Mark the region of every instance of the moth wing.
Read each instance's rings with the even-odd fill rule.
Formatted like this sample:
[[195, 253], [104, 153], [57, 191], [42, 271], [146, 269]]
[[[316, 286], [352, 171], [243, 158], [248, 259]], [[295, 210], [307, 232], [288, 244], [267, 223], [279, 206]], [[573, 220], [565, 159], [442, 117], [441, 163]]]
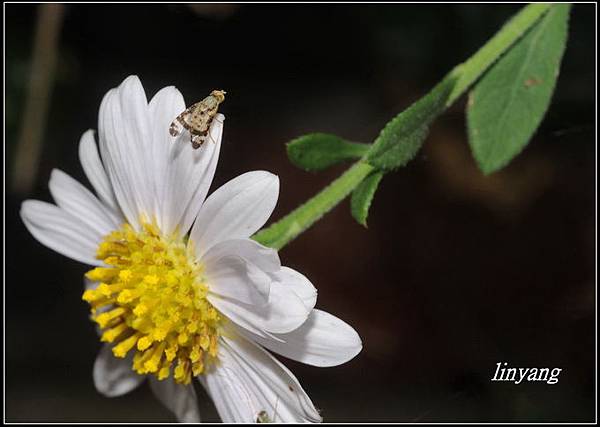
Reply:
[[192, 114], [198, 107], [202, 103], [195, 103], [189, 107], [176, 117], [170, 125], [169, 131], [172, 136], [175, 137], [182, 133], [185, 128], [189, 130], [192, 126], [191, 120]]
[[187, 109], [180, 114], [171, 122], [169, 130], [171, 136], [175, 137], [182, 133], [185, 127], [187, 129], [188, 127], [185, 120], [189, 115], [189, 109]]
[[169, 132], [172, 137], [176, 137], [182, 133], [184, 129], [184, 128], [177, 118], [170, 124], [169, 131]]
[[192, 146], [194, 149], [198, 149], [204, 143], [206, 139], [206, 135], [192, 135], [191, 140]]

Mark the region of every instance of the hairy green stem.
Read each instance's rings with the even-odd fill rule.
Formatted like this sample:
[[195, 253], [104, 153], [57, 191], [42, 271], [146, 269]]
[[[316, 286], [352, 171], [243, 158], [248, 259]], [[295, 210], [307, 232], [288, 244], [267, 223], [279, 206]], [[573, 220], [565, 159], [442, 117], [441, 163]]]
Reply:
[[372, 172], [374, 168], [365, 162], [359, 161], [346, 171], [338, 178], [326, 187], [320, 192], [279, 221], [273, 224], [269, 227], [257, 233], [253, 238], [260, 243], [266, 246], [279, 250], [314, 223], [346, 197]]
[[[253, 238], [260, 243], [278, 250], [282, 248], [297, 236], [308, 228], [350, 194], [375, 168], [361, 160], [316, 195], [277, 222], [257, 233]], [[449, 107], [505, 52], [537, 22], [552, 6], [551, 4], [530, 4], [524, 8], [501, 28], [490, 40], [465, 62], [455, 67], [436, 88], [446, 81], [453, 80], [453, 86], [447, 98], [438, 111], [431, 111], [432, 119]]]
[[450, 74], [457, 78], [455, 85], [446, 103], [447, 108], [451, 105], [507, 50], [535, 24], [552, 6], [552, 4], [530, 4], [525, 7], [516, 15], [512, 18], [483, 46], [465, 62], [459, 65], [452, 70]]

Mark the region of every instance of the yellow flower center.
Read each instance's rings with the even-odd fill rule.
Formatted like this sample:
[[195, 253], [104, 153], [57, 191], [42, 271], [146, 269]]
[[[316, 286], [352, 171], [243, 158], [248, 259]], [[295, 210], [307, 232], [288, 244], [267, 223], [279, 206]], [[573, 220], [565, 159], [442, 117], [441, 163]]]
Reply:
[[195, 262], [188, 245], [179, 239], [163, 237], [156, 226], [145, 223], [141, 232], [135, 232], [128, 224], [106, 236], [97, 251], [97, 258], [102, 260], [110, 267], [97, 267], [86, 273], [88, 279], [101, 282], [95, 290], [85, 290], [82, 299], [91, 304], [92, 318], [103, 331], [101, 341], [115, 344], [111, 350], [116, 357], [123, 358], [134, 348], [133, 369], [140, 374], [155, 374], [160, 381], [170, 376], [172, 365], [175, 382], [189, 384], [192, 376], [201, 375], [207, 363], [213, 362], [217, 354], [217, 344], [223, 319], [206, 298], [208, 288], [204, 282], [202, 274], [203, 267]]

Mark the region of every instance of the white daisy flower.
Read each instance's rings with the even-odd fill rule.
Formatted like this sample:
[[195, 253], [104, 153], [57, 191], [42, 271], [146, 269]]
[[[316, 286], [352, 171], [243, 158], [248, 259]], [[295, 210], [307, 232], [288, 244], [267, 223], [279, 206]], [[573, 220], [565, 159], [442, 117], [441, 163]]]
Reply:
[[148, 103], [140, 80], [133, 75], [103, 97], [99, 115], [99, 153], [91, 130], [84, 133], [79, 144], [80, 161], [96, 195], [60, 170], [53, 170], [49, 186], [56, 205], [34, 200], [24, 201], [20, 215], [31, 234], [40, 242], [59, 253], [95, 267], [86, 274], [86, 289], [82, 298], [91, 305], [91, 319], [98, 324], [103, 345], [92, 372], [97, 389], [106, 396], [118, 396], [133, 390], [147, 377], [156, 397], [182, 421], [195, 422], [200, 420], [192, 379], [196, 378], [206, 388], [224, 422], [320, 422], [321, 416], [293, 374], [264, 348], [291, 359], [319, 367], [339, 365], [355, 357], [363, 347], [356, 330], [332, 315], [314, 308], [318, 291], [303, 274], [281, 265], [277, 252], [249, 239], [267, 221], [277, 203], [279, 187], [278, 177], [265, 171], [248, 172], [233, 179], [206, 198], [217, 165], [225, 116], [218, 114], [210, 127], [210, 136], [198, 151], [191, 148], [187, 130], [175, 140], [168, 134], [171, 121], [186, 108], [183, 97], [173, 86], [162, 89]]

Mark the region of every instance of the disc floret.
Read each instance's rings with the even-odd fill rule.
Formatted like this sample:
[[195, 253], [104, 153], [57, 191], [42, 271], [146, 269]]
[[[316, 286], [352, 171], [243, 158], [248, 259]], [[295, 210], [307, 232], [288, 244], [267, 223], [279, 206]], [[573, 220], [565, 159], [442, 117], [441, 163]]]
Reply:
[[97, 251], [97, 258], [103, 260], [107, 266], [93, 268], [86, 275], [89, 279], [101, 283], [94, 289], [85, 291], [82, 298], [91, 305], [92, 318], [102, 330], [101, 341], [115, 344], [111, 350], [116, 357], [123, 358], [133, 349], [133, 369], [140, 374], [154, 374], [160, 381], [172, 374], [176, 382], [189, 385], [192, 376], [203, 374], [206, 365], [215, 360], [222, 317], [206, 298], [208, 289], [203, 277], [203, 266], [195, 262], [188, 245], [181, 239], [162, 236], [158, 228], [152, 224], [144, 223], [141, 231], [137, 232], [128, 224], [106, 236]]

